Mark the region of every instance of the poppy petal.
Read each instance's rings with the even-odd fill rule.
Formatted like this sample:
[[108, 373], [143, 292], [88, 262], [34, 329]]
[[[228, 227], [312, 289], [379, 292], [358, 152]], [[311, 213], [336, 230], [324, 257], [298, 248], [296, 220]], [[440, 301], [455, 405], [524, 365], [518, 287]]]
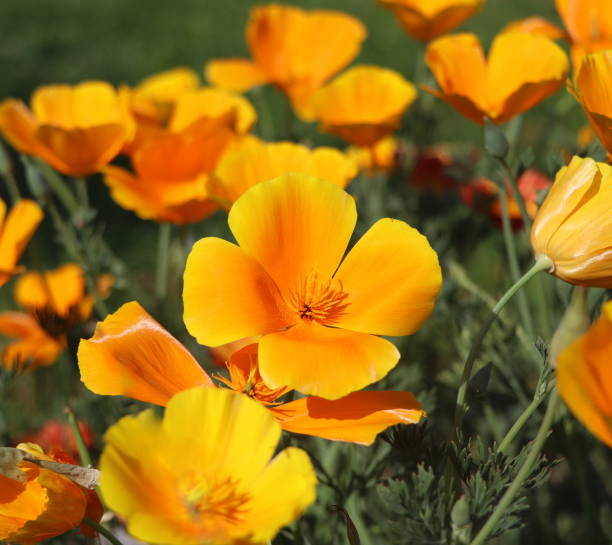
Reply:
[[253, 62], [247, 59], [236, 58], [232, 59], [221, 59], [208, 62], [205, 67], [205, 76], [206, 80], [216, 87], [240, 93], [243, 93], [254, 87], [268, 83], [268, 79], [265, 73], [260, 70]]

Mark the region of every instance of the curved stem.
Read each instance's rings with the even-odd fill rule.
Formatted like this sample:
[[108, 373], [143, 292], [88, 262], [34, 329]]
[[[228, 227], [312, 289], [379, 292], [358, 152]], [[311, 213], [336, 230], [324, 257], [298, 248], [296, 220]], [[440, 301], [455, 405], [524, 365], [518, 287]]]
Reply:
[[513, 191], [515, 199], [519, 207], [525, 230], [528, 232], [531, 231], [532, 221], [527, 210], [526, 204], [522, 194], [520, 193], [517, 181], [515, 177], [515, 174], [505, 158], [499, 160], [508, 176], [508, 179]]
[[512, 503], [515, 497], [529, 476], [545, 443], [549, 431], [552, 425], [554, 416], [559, 405], [560, 398], [555, 388], [549, 400], [548, 407], [530, 451], [528, 455], [512, 483], [507, 490], [484, 525], [469, 545], [483, 545], [491, 533], [492, 533], [503, 516]]
[[85, 516], [83, 519], [84, 523], [91, 527], [106, 538], [112, 545], [124, 545], [112, 532], [89, 517]]
[[79, 211], [79, 204], [72, 193], [66, 185], [62, 177], [49, 165], [40, 159], [34, 158], [36, 164], [51, 188], [62, 203], [62, 204], [69, 213], [71, 217], [75, 217]]

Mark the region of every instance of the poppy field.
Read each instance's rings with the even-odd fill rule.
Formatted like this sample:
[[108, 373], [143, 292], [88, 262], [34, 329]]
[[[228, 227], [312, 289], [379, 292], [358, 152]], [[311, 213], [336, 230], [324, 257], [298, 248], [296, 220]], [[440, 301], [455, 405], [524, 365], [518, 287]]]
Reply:
[[5, 16], [15, 24], [0, 36], [0, 58], [8, 68], [0, 85], [0, 541], [10, 544], [213, 545], [603, 545], [612, 543], [612, 102], [612, 2], [606, 0], [290, 0], [286, 3], [184, 1], [180, 8], [164, 2], [41, 3], [32, 11], [22, 2], [7, 0]]

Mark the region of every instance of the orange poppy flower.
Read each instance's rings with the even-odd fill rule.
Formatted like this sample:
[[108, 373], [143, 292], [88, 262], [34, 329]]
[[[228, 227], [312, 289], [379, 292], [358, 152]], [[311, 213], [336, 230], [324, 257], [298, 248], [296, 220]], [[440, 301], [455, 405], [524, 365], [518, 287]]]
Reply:
[[477, 36], [468, 33], [446, 36], [432, 42], [427, 46], [426, 61], [440, 87], [440, 91], [428, 87], [424, 89], [445, 101], [461, 113], [478, 124], [483, 124], [485, 116], [498, 125], [526, 111], [559, 89], [565, 81], [568, 70], [567, 57], [561, 48], [544, 36], [522, 32], [506, 32], [498, 35], [493, 43], [487, 60]]
[[311, 95], [326, 81], [351, 62], [358, 53], [362, 42], [366, 36], [366, 28], [355, 18], [342, 12], [323, 10], [306, 11], [297, 7], [278, 4], [271, 4], [252, 8], [246, 31], [246, 40], [253, 60], [241, 59], [216, 60], [206, 64], [206, 80], [219, 87], [242, 92], [256, 85], [272, 83], [289, 97], [298, 114], [306, 118], [310, 117], [308, 105]]
[[97, 172], [117, 155], [124, 144], [133, 137], [134, 123], [128, 111], [127, 101], [107, 83], [92, 81], [73, 86], [65, 85], [53, 85], [40, 87], [34, 92], [31, 102], [31, 112], [20, 100], [8, 99], [0, 103], [0, 130], [6, 139], [21, 152], [39, 157], [57, 170], [67, 175], [82, 176]]
[[612, 83], [612, 51], [602, 51], [585, 57], [577, 72], [574, 85], [568, 84], [570, 90], [580, 103], [589, 121], [592, 128], [607, 151], [612, 158], [612, 98], [609, 90]]
[[288, 174], [253, 186], [235, 202], [229, 213], [229, 226], [240, 246], [215, 238], [204, 238], [197, 242], [188, 258], [184, 278], [184, 317], [187, 328], [202, 345], [217, 346], [250, 336], [262, 335], [259, 345], [259, 367], [263, 380], [273, 388], [288, 386], [301, 392], [336, 399], [379, 380], [398, 363], [399, 354], [394, 345], [375, 335], [406, 335], [415, 332], [431, 313], [442, 280], [436, 254], [422, 235], [402, 221], [383, 219], [371, 227], [340, 264], [356, 222], [355, 200], [335, 184], [303, 174]]
[[355, 145], [362, 146], [371, 146], [398, 128], [403, 114], [417, 96], [416, 88], [395, 71], [375, 66], [361, 65], [349, 69], [317, 92], [313, 98], [312, 107], [314, 117], [321, 122], [324, 130], [334, 134]]
[[510, 23], [503, 28], [502, 33], [518, 31], [541, 35], [552, 40], [564, 39], [568, 36], [565, 31], [549, 21], [541, 17], [535, 16], [534, 16], [514, 21]]
[[0, 363], [7, 368], [21, 370], [27, 367], [32, 368], [53, 364], [66, 345], [66, 336], [71, 329], [88, 318], [93, 308], [93, 297], [86, 294], [85, 282], [82, 269], [77, 264], [67, 264], [55, 270], [43, 273], [32, 272], [22, 275], [16, 282], [14, 294], [16, 302], [27, 312], [8, 311], [0, 313], [0, 335], [19, 339], [6, 345], [0, 354], [1, 359]]
[[582, 158], [575, 156], [568, 165], [559, 170], [553, 185], [535, 217], [531, 233], [531, 244], [536, 257], [547, 256], [553, 261], [552, 274], [571, 284], [612, 288], [612, 217], [610, 213], [610, 204], [612, 200], [612, 167], [604, 163], [600, 163], [588, 158]]
[[354, 160], [361, 172], [373, 173], [376, 172], [391, 173], [398, 167], [398, 157], [400, 150], [400, 142], [396, 137], [389, 135], [379, 140], [372, 147], [351, 146], [346, 149], [347, 156]]
[[17, 263], [31, 237], [43, 218], [43, 212], [35, 202], [27, 199], [23, 199], [17, 202], [7, 215], [7, 208], [5, 202], [0, 198], [0, 286], [4, 285], [12, 276], [21, 271]]
[[[84, 517], [99, 521], [103, 513], [102, 507], [94, 491], [83, 488], [64, 475], [43, 467], [32, 461], [21, 460], [0, 474], [0, 541], [31, 545], [61, 534], [80, 526]], [[53, 451], [47, 454], [35, 444], [21, 444], [17, 447], [27, 454], [29, 458], [60, 463], [75, 463], [68, 455], [60, 451]], [[93, 536], [91, 529], [81, 526], [81, 530]]]
[[[92, 392], [103, 395], [122, 395], [146, 402], [165, 406], [174, 395], [186, 389], [199, 386], [212, 387], [214, 383], [187, 350], [158, 323], [135, 301], [124, 305], [98, 325], [91, 340], [81, 340], [78, 352], [78, 359], [82, 381]], [[215, 377], [234, 390], [245, 393], [269, 408], [284, 430], [336, 440], [371, 444], [378, 433], [392, 425], [418, 422], [424, 414], [415, 398], [408, 392], [361, 391], [352, 393], [340, 400], [330, 401], [315, 397], [308, 397], [286, 403], [278, 401], [290, 388], [272, 388], [267, 386], [260, 374], [257, 355], [257, 344], [251, 344], [234, 352], [225, 363], [230, 373], [230, 379]]]
[[607, 0], [555, 0], [557, 10], [569, 35], [572, 46], [571, 52], [574, 69], [578, 70], [585, 55], [603, 50], [612, 49], [612, 4]]
[[209, 179], [208, 188], [209, 193], [228, 209], [246, 190], [260, 182], [271, 179], [290, 172], [300, 172], [328, 180], [343, 188], [357, 175], [356, 165], [343, 153], [333, 148], [321, 147], [310, 149], [303, 145], [289, 142], [268, 143], [257, 139], [251, 138], [226, 153], [218, 164], [213, 176]]
[[[66, 421], [58, 420], [47, 420], [41, 427], [22, 436], [18, 443], [34, 443], [38, 445], [46, 451], [57, 450], [67, 453], [74, 457], [78, 456], [78, 450], [72, 427]], [[91, 447], [94, 442], [94, 436], [91, 427], [84, 421], [78, 421], [79, 430], [86, 446]]]
[[247, 397], [225, 389], [195, 388], [176, 394], [168, 404], [162, 421], [152, 409], [125, 417], [109, 429], [105, 436], [106, 446], [102, 454], [100, 489], [108, 506], [127, 521], [128, 531], [137, 539], [145, 542], [184, 545], [203, 543], [213, 545], [269, 543], [282, 527], [294, 521], [315, 500], [316, 476], [306, 452], [294, 447], [285, 448], [272, 458], [281, 434], [280, 427], [269, 412]]
[[381, 5], [391, 10], [405, 31], [411, 36], [421, 41], [426, 42], [447, 33], [457, 27], [479, 10], [484, 3], [484, 0], [377, 0]]
[[612, 358], [612, 302], [608, 302], [602, 306], [601, 316], [588, 332], [559, 354], [556, 368], [558, 389], [565, 402], [578, 419], [600, 440], [612, 448], [612, 386], [610, 362]]

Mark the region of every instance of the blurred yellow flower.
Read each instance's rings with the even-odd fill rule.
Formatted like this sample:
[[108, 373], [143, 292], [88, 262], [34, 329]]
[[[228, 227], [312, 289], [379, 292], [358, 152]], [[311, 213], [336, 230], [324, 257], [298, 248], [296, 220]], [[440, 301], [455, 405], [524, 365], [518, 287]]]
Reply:
[[313, 98], [312, 107], [314, 118], [321, 122], [323, 130], [332, 133], [357, 146], [371, 146], [399, 127], [403, 113], [415, 99], [417, 94], [415, 87], [398, 73], [392, 70], [368, 65], [361, 65], [351, 68], [320, 89]]
[[106, 82], [89, 81], [74, 86], [64, 85], [51, 85], [38, 88], [32, 96], [30, 111], [23, 102], [13, 99], [4, 100], [0, 105], [0, 130], [6, 139], [21, 152], [39, 157], [57, 170], [67, 175], [82, 176], [97, 172], [119, 153], [123, 145], [133, 137], [134, 123], [129, 112], [127, 95], [119, 94]]
[[339, 11], [323, 10], [306, 11], [300, 8], [281, 4], [270, 4], [252, 8], [246, 31], [246, 40], [253, 60], [241, 59], [214, 60], [208, 63], [205, 70], [207, 80], [218, 87], [243, 92], [256, 85], [272, 83], [289, 97], [297, 113], [305, 118], [310, 118], [309, 101], [314, 91], [353, 60], [366, 36], [366, 28], [355, 18]]
[[11, 277], [20, 272], [17, 263], [30, 239], [43, 218], [43, 213], [39, 206], [33, 201], [26, 199], [19, 200], [7, 214], [7, 208], [5, 202], [0, 198], [0, 286], [4, 285]]
[[588, 332], [559, 354], [556, 368], [558, 389], [565, 402], [578, 419], [600, 440], [612, 448], [612, 369], [610, 365], [612, 358], [612, 302], [608, 302], [602, 306], [601, 316]]
[[162, 421], [152, 409], [125, 417], [109, 429], [105, 436], [106, 445], [100, 460], [102, 494], [108, 506], [126, 520], [129, 533], [141, 541], [174, 545], [218, 544], [223, 545], [242, 543], [255, 545], [269, 543], [282, 527], [294, 521], [315, 499], [316, 477], [308, 456], [303, 450], [290, 446], [273, 457], [282, 430], [270, 412], [247, 396], [226, 389], [195, 388], [178, 394], [169, 401]]
[[571, 161], [569, 165], [559, 170], [554, 183], [535, 217], [531, 233], [531, 243], [536, 257], [546, 256], [552, 260], [553, 264], [552, 274], [570, 283], [578, 285], [612, 288], [612, 215], [609, 210], [612, 199], [612, 166], [576, 156]]
[[391, 173], [397, 167], [400, 142], [396, 137], [390, 135], [381, 139], [371, 146], [351, 146], [346, 149], [347, 156], [353, 159], [361, 172], [366, 172], [370, 173], [377, 172]]
[[477, 36], [468, 33], [446, 36], [431, 42], [427, 47], [426, 60], [440, 87], [440, 91], [428, 87], [426, 90], [445, 101], [474, 122], [483, 124], [485, 116], [498, 125], [526, 111], [562, 87], [568, 73], [568, 60], [562, 49], [544, 36], [522, 32], [505, 32], [495, 37], [487, 60]]
[[452, 30], [460, 25], [484, 5], [484, 0], [377, 0], [380, 4], [391, 10], [406, 32], [412, 37], [425, 42], [433, 39]]

